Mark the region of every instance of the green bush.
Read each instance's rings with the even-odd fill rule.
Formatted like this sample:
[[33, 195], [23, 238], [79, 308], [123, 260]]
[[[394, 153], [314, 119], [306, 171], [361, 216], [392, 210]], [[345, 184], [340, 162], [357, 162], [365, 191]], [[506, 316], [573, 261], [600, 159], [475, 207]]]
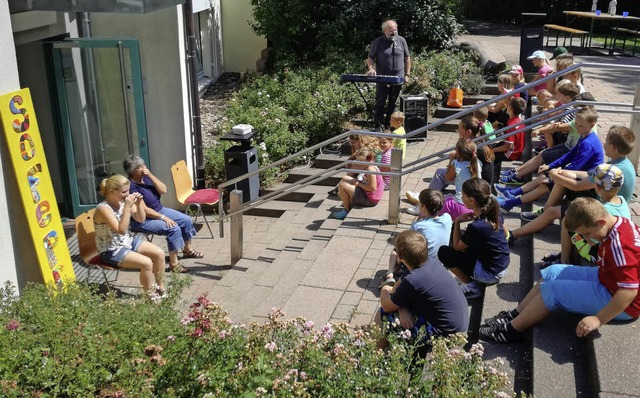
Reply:
[[[120, 300], [110, 297], [104, 300], [91, 289], [80, 285], [68, 286], [64, 292], [56, 294], [41, 285], [28, 285], [19, 299], [9, 284], [0, 290], [0, 363], [0, 395], [7, 397], [43, 396], [56, 397], [116, 397], [133, 396], [132, 392], [137, 391], [136, 396], [151, 396], [153, 379], [148, 372], [144, 352], [146, 346], [165, 343], [166, 336], [178, 333], [177, 314], [172, 305], [182, 289], [174, 283], [170, 286], [173, 291], [171, 299], [159, 305], [153, 305], [147, 300], [136, 299]], [[129, 392], [122, 395], [118, 392]]]
[[457, 22], [453, 12], [460, 9], [460, 0], [397, 0], [391, 3], [385, 0], [251, 0], [255, 22], [251, 24], [256, 32], [267, 37], [277, 59], [293, 61], [297, 63], [319, 63], [339, 66], [347, 53], [353, 55], [363, 61], [367, 54], [367, 47], [377, 36], [381, 35], [381, 23], [386, 19], [392, 18], [398, 21], [400, 34], [406, 38], [412, 51], [420, 52], [426, 49], [442, 49], [450, 45], [463, 27]]
[[188, 314], [180, 319], [173, 307], [185, 280], [181, 279], [171, 285], [172, 298], [155, 305], [147, 300], [102, 298], [85, 286], [69, 286], [65, 291], [54, 294], [41, 285], [29, 285], [18, 299], [10, 286], [0, 290], [0, 394], [4, 397], [181, 397], [344, 396], [415, 397], [438, 396], [477, 397], [510, 395], [496, 392], [506, 387], [506, 377], [491, 364], [482, 361], [483, 346], [475, 345], [467, 352], [460, 348], [466, 343], [462, 336], [435, 340], [432, 353], [428, 355], [424, 374], [421, 361], [413, 366], [412, 346], [406, 339], [406, 330], [388, 337], [394, 349], [382, 351], [375, 348], [380, 331], [374, 326], [353, 329], [343, 324], [314, 327], [313, 322], [298, 318], [284, 321], [282, 311], [274, 308], [265, 324], [238, 325], [232, 322], [218, 304], [209, 302], [204, 296], [190, 306]]
[[[462, 51], [454, 48], [449, 50], [429, 51], [412, 57], [412, 81], [404, 87], [404, 92], [411, 94], [417, 94], [425, 92], [432, 94], [432, 105], [440, 105], [447, 99], [449, 91], [456, 82], [460, 83], [462, 90], [467, 94], [476, 94], [480, 92], [485, 82], [485, 78], [481, 69], [478, 65], [473, 53]], [[432, 106], [431, 109], [436, 109]]]
[[[339, 75], [327, 68], [312, 68], [293, 70], [285, 68], [281, 72], [269, 75], [253, 76], [248, 77], [241, 90], [232, 97], [224, 118], [221, 131], [228, 131], [232, 126], [242, 123], [251, 124], [258, 132], [253, 144], [259, 148], [259, 164], [264, 165], [276, 161], [310, 146], [323, 141], [343, 131], [344, 123], [348, 120], [354, 104], [361, 102], [357, 93], [351, 86], [339, 84]], [[219, 145], [207, 150], [205, 169], [207, 178], [215, 184], [225, 180], [224, 171], [223, 151], [226, 147]], [[278, 180], [278, 175], [292, 165], [285, 165], [277, 170], [269, 170], [260, 176], [263, 188]]]

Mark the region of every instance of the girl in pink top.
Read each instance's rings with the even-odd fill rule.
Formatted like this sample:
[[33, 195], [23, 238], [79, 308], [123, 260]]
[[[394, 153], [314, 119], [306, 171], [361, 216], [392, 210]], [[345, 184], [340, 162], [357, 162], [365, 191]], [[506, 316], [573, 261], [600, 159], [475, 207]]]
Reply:
[[[541, 79], [548, 76], [549, 74], [553, 73], [553, 70], [547, 59], [546, 54], [542, 50], [538, 50], [533, 52], [534, 53], [530, 56], [526, 58], [531, 61], [538, 70], [536, 77], [531, 81], [533, 82]], [[544, 82], [537, 85], [529, 91], [530, 95], [537, 95], [537, 92], [541, 90], [546, 90], [547, 86], [547, 82]]]
[[[353, 205], [368, 207], [373, 207], [379, 202], [384, 193], [384, 188], [383, 177], [378, 174], [365, 174], [363, 178], [346, 175], [338, 185], [338, 194], [345, 208], [333, 214], [333, 218], [341, 220], [345, 218]], [[375, 162], [376, 154], [369, 148], [365, 147], [357, 151], [355, 155], [356, 160], [364, 162]], [[357, 169], [377, 172], [380, 170], [374, 165], [352, 165], [352, 169]]]

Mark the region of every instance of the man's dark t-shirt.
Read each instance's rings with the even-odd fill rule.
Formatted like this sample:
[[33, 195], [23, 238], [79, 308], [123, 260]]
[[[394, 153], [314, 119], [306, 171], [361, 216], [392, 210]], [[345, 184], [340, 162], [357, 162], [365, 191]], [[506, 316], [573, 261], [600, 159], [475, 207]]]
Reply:
[[431, 259], [421, 267], [410, 271], [402, 280], [391, 297], [392, 302], [398, 306], [409, 309], [414, 316], [422, 316], [435, 328], [437, 334], [444, 335], [467, 331], [469, 318], [467, 301], [455, 280], [443, 266], [437, 260]]
[[405, 66], [404, 59], [410, 56], [409, 49], [406, 40], [401, 36], [395, 36], [395, 40], [388, 39], [383, 35], [373, 41], [369, 54], [369, 58], [375, 60], [376, 70], [376, 74], [381, 75], [394, 75], [400, 77], [404, 77], [405, 73]]

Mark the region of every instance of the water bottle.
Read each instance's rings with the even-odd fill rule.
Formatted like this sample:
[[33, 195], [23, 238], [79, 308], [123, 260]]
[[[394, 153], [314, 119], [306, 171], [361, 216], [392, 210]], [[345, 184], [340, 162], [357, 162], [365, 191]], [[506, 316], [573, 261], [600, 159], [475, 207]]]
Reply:
[[596, 12], [597, 8], [597, 0], [593, 0], [592, 3], [591, 12], [594, 13]]
[[617, 0], [611, 0], [609, 3], [608, 11], [610, 15], [615, 15], [616, 13]]

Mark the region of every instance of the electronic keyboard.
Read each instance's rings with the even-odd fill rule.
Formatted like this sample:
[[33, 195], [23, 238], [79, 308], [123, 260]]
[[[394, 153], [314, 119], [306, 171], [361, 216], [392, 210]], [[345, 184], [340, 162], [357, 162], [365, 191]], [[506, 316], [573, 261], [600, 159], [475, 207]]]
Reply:
[[404, 78], [392, 75], [378, 75], [356, 74], [344, 74], [340, 76], [340, 82], [350, 82], [357, 83], [355, 82], [372, 83], [395, 84], [400, 84], [404, 83]]

